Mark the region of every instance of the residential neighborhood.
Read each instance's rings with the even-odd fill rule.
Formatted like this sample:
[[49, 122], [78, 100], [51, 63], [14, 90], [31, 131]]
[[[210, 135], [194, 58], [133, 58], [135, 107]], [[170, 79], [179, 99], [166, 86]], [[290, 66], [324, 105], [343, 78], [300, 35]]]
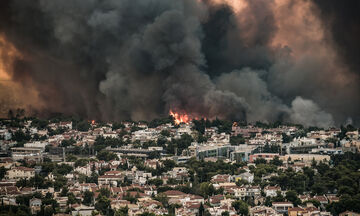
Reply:
[[248, 124], [218, 120], [195, 120], [177, 124], [171, 116], [149, 122], [98, 122], [67, 118], [63, 117], [43, 120], [34, 118], [6, 119], [0, 121], [0, 142], [1, 146], [0, 169], [0, 190], [2, 202], [2, 212], [8, 211], [10, 215], [55, 215], [59, 216], [72, 215], [88, 216], [93, 215], [226, 215], [275, 216], [280, 215], [299, 216], [359, 215], [360, 191], [360, 147], [359, 130], [349, 125], [338, 128], [305, 128], [300, 125], [270, 125], [262, 123]]

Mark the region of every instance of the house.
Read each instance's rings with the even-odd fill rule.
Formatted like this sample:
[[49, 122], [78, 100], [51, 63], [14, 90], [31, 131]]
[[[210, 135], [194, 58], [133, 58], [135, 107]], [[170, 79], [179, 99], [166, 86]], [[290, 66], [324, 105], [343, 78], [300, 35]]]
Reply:
[[91, 216], [93, 211], [96, 209], [94, 207], [84, 206], [86, 205], [81, 205], [77, 207], [74, 208], [76, 209], [72, 211], [72, 216]]
[[246, 173], [243, 173], [234, 177], [235, 181], [236, 182], [240, 180], [244, 180], [248, 182], [249, 183], [253, 183], [254, 178], [254, 174], [253, 174], [249, 172], [244, 172]]
[[264, 193], [265, 193], [267, 197], [276, 197], [277, 195], [277, 191], [281, 191], [281, 188], [277, 186], [266, 186], [264, 189]]
[[169, 199], [172, 198], [182, 198], [186, 196], [187, 194], [177, 190], [167, 190], [169, 191], [165, 191], [164, 193]]
[[41, 207], [42, 203], [41, 199], [36, 198], [32, 198], [29, 202], [29, 206], [31, 210], [31, 213], [34, 214], [35, 214], [41, 210]]
[[220, 206], [221, 202], [221, 200], [225, 199], [224, 198], [224, 195], [220, 194], [216, 195], [209, 197], [209, 202], [211, 206]]
[[28, 179], [35, 176], [35, 169], [26, 167], [15, 167], [7, 171], [7, 175], [6, 175], [8, 179]]
[[229, 175], [216, 175], [212, 177], [211, 180], [212, 183], [221, 183], [230, 182], [231, 180], [231, 176]]
[[42, 203], [42, 200], [37, 198], [33, 198], [29, 200], [29, 205], [33, 214], [36, 214], [34, 213], [40, 211]]
[[104, 185], [108, 185], [116, 187], [119, 181], [123, 181], [124, 180], [124, 176], [122, 172], [120, 171], [109, 171], [105, 173], [104, 174], [104, 175], [98, 177], [98, 182], [99, 186]]
[[182, 207], [175, 210], [175, 214], [178, 215], [197, 215], [199, 213], [199, 209], [201, 205], [200, 203], [194, 202], [186, 202]]
[[299, 200], [300, 198], [301, 202], [305, 202], [306, 201], [311, 200], [311, 198], [309, 194], [305, 194], [307, 195], [299, 195]]
[[240, 199], [245, 199], [245, 198], [247, 194], [247, 188], [245, 187], [234, 187], [236, 188], [232, 188], [233, 193], [234, 191], [234, 196], [237, 197], [242, 198]]
[[353, 131], [346, 132], [346, 136], [351, 139], [358, 139], [359, 137], [359, 131], [357, 130]]
[[248, 187], [246, 192], [247, 196], [257, 197], [261, 195], [261, 190], [259, 186], [252, 186]]
[[104, 133], [103, 136], [105, 138], [110, 138], [108, 137], [113, 138], [117, 138], [118, 136], [119, 135], [115, 132], [107, 132], [109, 133]]
[[79, 167], [75, 168], [74, 171], [84, 175], [89, 176], [91, 175], [93, 171], [92, 172], [92, 167], [89, 165], [85, 165], [87, 166]]
[[328, 205], [328, 199], [324, 196], [314, 196], [312, 199], [319, 201], [320, 203], [321, 204], [325, 206], [327, 203]]
[[272, 208], [274, 208], [278, 213], [285, 214], [283, 213], [288, 213], [288, 209], [294, 207], [292, 203], [290, 202], [273, 202], [272, 204]]
[[250, 208], [249, 212], [250, 216], [266, 216], [270, 215], [275, 216], [281, 215], [279, 214], [272, 208], [265, 206], [256, 206], [252, 208]]
[[327, 200], [328, 198], [329, 203], [335, 202], [339, 202], [340, 198], [335, 195], [327, 195]]
[[360, 216], [360, 214], [358, 213], [357, 213], [350, 211], [347, 211], [340, 213], [339, 216]]
[[58, 203], [60, 208], [65, 210], [68, 206], [67, 204], [68, 198], [69, 197], [56, 197], [55, 199], [57, 203]]
[[3, 168], [9, 169], [16, 164], [14, 162], [12, 159], [13, 158], [6, 157], [8, 158], [0, 158], [0, 167], [5, 167]]
[[60, 122], [59, 125], [59, 127], [64, 128], [68, 128], [66, 129], [72, 130], [72, 122]]
[[97, 187], [98, 186], [94, 183], [81, 183], [83, 184], [79, 184], [79, 186], [78, 186], [80, 190], [84, 192], [88, 190], [88, 191], [92, 191], [92, 189]]
[[255, 161], [256, 159], [261, 158], [265, 159], [268, 162], [274, 158], [275, 157], [280, 155], [277, 153], [259, 153], [257, 154], [250, 155], [249, 160], [251, 163]]
[[40, 162], [42, 159], [42, 155], [43, 149], [38, 148], [22, 147], [12, 147], [11, 150], [12, 159], [16, 161], [23, 160], [32, 160]]
[[306, 212], [307, 212], [306, 210], [299, 207], [292, 207], [294, 208], [289, 208], [288, 211], [288, 216], [296, 216], [301, 215]]
[[8, 186], [1, 186], [0, 189], [0, 195], [4, 196], [4, 195], [8, 197], [13, 196], [19, 195], [20, 194], [19, 189], [15, 186], [10, 185]]
[[111, 201], [111, 208], [114, 209], [118, 209], [128, 206], [128, 208], [131, 204], [130, 201], [124, 200], [115, 200]]

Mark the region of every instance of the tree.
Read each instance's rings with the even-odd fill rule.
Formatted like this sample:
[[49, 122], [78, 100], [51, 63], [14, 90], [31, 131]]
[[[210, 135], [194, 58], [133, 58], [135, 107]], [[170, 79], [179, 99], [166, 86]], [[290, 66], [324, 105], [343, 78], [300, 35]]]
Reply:
[[221, 216], [230, 216], [229, 212], [227, 211], [225, 211], [221, 213]]
[[174, 124], [174, 118], [171, 116], [166, 116], [168, 117], [154, 119], [151, 121], [150, 122], [148, 125], [150, 128], [154, 128], [164, 124], [170, 123]]
[[46, 128], [48, 125], [48, 121], [46, 120], [38, 119], [36, 118], [32, 120], [31, 125], [32, 127], [36, 127], [36, 128], [41, 130]]
[[72, 204], [79, 203], [79, 202], [78, 198], [77, 200], [74, 194], [72, 193], [68, 193], [68, 199], [67, 204]]
[[288, 134], [282, 133], [282, 139], [283, 143], [290, 143], [292, 141], [292, 137], [287, 135]]
[[[166, 207], [169, 205], [168, 202], [169, 199], [168, 198], [166, 195], [167, 194], [161, 193], [159, 193], [154, 199], [162, 203], [163, 206]], [[171, 187], [170, 190], [172, 189]]]
[[86, 190], [84, 193], [83, 200], [83, 204], [89, 206], [93, 204], [94, 193], [89, 191], [90, 190]]
[[169, 137], [170, 135], [170, 134], [169, 130], [162, 130], [160, 134], [165, 137]]
[[167, 160], [163, 161], [163, 164], [166, 171], [172, 170], [176, 165], [175, 161], [171, 160]]
[[299, 199], [297, 194], [296, 191], [290, 190], [291, 191], [287, 191], [286, 194], [285, 198], [289, 201], [293, 203], [295, 207], [296, 206], [298, 205], [301, 204], [301, 200]]
[[239, 186], [246, 185], [250, 183], [246, 180], [244, 179], [240, 179], [236, 181], [236, 185]]
[[125, 125], [121, 123], [116, 122], [112, 124], [112, 130], [116, 130], [121, 128], [121, 129], [125, 128]]
[[69, 162], [75, 162], [77, 159], [77, 157], [71, 154], [67, 154], [69, 155], [66, 155], [66, 161]]
[[72, 138], [69, 140], [64, 140], [62, 141], [60, 146], [63, 147], [67, 147], [72, 145], [76, 143], [76, 141]]
[[202, 203], [200, 203], [199, 211], [198, 215], [200, 216], [204, 216], [205, 215], [204, 212], [205, 214], [205, 209]]
[[193, 141], [193, 138], [188, 134], [183, 134], [180, 139], [173, 139], [172, 142], [177, 148], [178, 150], [178, 154], [182, 152], [182, 151], [190, 146]]
[[45, 206], [43, 209], [42, 213], [39, 213], [41, 214], [39, 215], [50, 216], [54, 215], [55, 211], [54, 208], [53, 208], [50, 206]]
[[54, 188], [56, 191], [60, 191], [58, 190], [63, 187], [67, 184], [67, 178], [66, 180], [65, 176], [59, 175], [60, 176], [56, 176], [54, 184]]
[[276, 166], [282, 166], [283, 165], [283, 161], [278, 158], [280, 157], [276, 156], [270, 161], [270, 164], [272, 164]]
[[248, 204], [245, 202], [241, 200], [237, 200], [232, 203], [232, 207], [234, 207], [238, 214], [242, 215], [245, 216], [243, 215], [248, 215], [249, 210], [248, 209]]
[[258, 158], [254, 161], [256, 165], [262, 164], [266, 164], [268, 162], [263, 158]]
[[360, 212], [360, 204], [359, 206], [360, 200], [360, 194], [358, 194], [355, 196], [351, 196], [346, 194], [346, 195], [341, 196], [339, 202], [333, 202], [326, 207], [327, 211], [329, 211], [334, 215], [338, 215], [343, 212], [347, 211], [347, 210], [356, 212]]
[[272, 202], [281, 202], [285, 201], [285, 199], [282, 195], [280, 191], [277, 191], [277, 196], [276, 196], [272, 198]]
[[157, 216], [153, 213], [145, 212], [139, 215], [140, 216]]
[[90, 122], [84, 121], [80, 121], [82, 122], [77, 123], [76, 127], [78, 131], [80, 131], [85, 132], [89, 130], [91, 126], [89, 123]]
[[135, 193], [137, 194], [135, 196], [131, 195], [129, 191], [128, 191], [123, 198], [125, 200], [129, 201], [131, 203], [137, 203], [139, 197], [139, 193]]
[[149, 159], [160, 158], [161, 155], [160, 154], [158, 151], [151, 151], [149, 154]]
[[62, 175], [65, 175], [69, 173], [73, 170], [73, 167], [69, 165], [65, 164], [60, 164], [62, 165], [57, 165], [53, 171], [54, 173]]
[[194, 123], [193, 129], [197, 131], [201, 134], [204, 134], [206, 126], [204, 119], [200, 119], [202, 120], [193, 120], [193, 125]]
[[67, 195], [69, 191], [67, 187], [63, 187], [61, 191], [60, 196], [63, 197], [67, 196]]
[[321, 161], [316, 167], [317, 171], [322, 175], [326, 174], [324, 173], [327, 172], [329, 170], [329, 166], [325, 163]]
[[101, 196], [110, 197], [110, 193], [109, 189], [105, 188], [101, 188], [99, 191], [99, 192]]
[[245, 142], [245, 140], [241, 134], [236, 135], [238, 136], [231, 136], [230, 139], [230, 144], [236, 146], [234, 145], [244, 144]]
[[0, 180], [2, 180], [6, 174], [7, 170], [3, 165], [1, 168], [0, 166]]
[[17, 142], [25, 142], [30, 140], [31, 138], [30, 134], [27, 132], [26, 134], [20, 129], [16, 131], [12, 137], [12, 141], [13, 140]]
[[95, 209], [99, 211], [104, 215], [107, 215], [108, 212], [111, 207], [110, 204], [110, 200], [105, 196], [99, 196], [97, 201], [95, 205]]
[[77, 167], [82, 166], [86, 166], [88, 164], [89, 160], [87, 159], [79, 159], [75, 161], [74, 166]]
[[106, 151], [102, 151], [97, 154], [97, 158], [100, 160], [109, 161], [113, 160], [117, 160], [118, 158], [116, 154], [112, 152]]
[[200, 190], [200, 195], [206, 198], [213, 195], [215, 192], [216, 191], [214, 187], [211, 183], [207, 182], [202, 182], [204, 183], [201, 183], [199, 188]]
[[312, 193], [314, 194], [321, 195], [326, 193], [326, 189], [325, 185], [320, 182], [316, 182], [311, 188]]
[[14, 117], [14, 113], [12, 109], [9, 109], [8, 113], [8, 117], [9, 119], [13, 119]]
[[264, 205], [269, 207], [273, 205], [272, 204], [271, 197], [267, 196], [265, 199]]
[[148, 184], [157, 186], [157, 187], [163, 184], [163, 180], [158, 178], [154, 178], [156, 179], [152, 179], [148, 180]]
[[128, 214], [128, 210], [129, 210], [128, 206], [124, 206], [126, 207], [123, 207], [119, 209], [115, 212], [114, 216], [127, 216]]

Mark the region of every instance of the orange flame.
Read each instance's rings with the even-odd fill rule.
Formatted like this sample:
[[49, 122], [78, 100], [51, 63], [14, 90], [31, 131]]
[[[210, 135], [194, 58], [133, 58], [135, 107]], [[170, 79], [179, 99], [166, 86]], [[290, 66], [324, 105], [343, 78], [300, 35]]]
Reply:
[[187, 113], [184, 114], [178, 113], [171, 110], [170, 109], [169, 113], [173, 118], [174, 116], [174, 120], [175, 124], [185, 123], [189, 123], [191, 119], [190, 119], [189, 115], [185, 114]]
[[92, 120], [91, 123], [93, 126], [95, 124], [95, 120]]

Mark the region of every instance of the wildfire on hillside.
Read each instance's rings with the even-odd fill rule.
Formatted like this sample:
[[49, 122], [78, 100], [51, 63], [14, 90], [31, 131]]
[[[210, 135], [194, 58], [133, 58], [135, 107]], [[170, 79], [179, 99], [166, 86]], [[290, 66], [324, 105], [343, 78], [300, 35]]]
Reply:
[[180, 113], [170, 110], [169, 113], [174, 119], [175, 124], [185, 123], [189, 123], [191, 120], [191, 119], [188, 114], [184, 113]]

